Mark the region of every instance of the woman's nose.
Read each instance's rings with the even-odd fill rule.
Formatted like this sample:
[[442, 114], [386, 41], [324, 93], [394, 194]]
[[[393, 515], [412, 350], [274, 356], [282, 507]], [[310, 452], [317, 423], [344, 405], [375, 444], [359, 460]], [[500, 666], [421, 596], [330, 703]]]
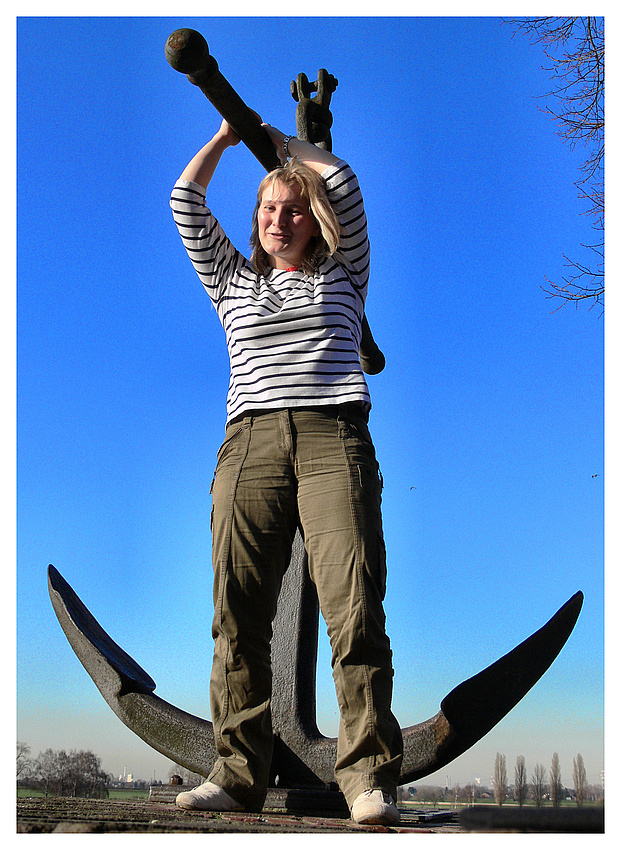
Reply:
[[273, 220], [276, 225], [280, 226], [284, 226], [286, 219], [286, 215], [285, 211], [281, 209], [277, 209], [273, 215]]

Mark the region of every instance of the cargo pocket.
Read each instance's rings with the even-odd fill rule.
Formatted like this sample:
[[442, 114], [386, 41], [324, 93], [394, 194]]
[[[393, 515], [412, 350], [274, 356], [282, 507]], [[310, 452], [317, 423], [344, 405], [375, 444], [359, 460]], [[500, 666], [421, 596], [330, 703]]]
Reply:
[[359, 482], [362, 489], [369, 494], [378, 497], [381, 495], [383, 485], [379, 467], [376, 463], [373, 467], [366, 465], [358, 464], [358, 470]]
[[234, 445], [244, 429], [241, 424], [230, 436], [225, 437], [225, 439], [217, 453], [216, 473], [219, 466], [224, 462], [231, 451]]

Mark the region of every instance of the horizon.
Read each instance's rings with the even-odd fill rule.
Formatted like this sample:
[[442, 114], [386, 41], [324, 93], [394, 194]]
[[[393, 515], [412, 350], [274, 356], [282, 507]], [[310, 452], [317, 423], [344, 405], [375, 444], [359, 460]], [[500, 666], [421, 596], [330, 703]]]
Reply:
[[[468, 779], [454, 781], [452, 777], [449, 764], [442, 770], [418, 780], [405, 783], [399, 787], [404, 788], [429, 787], [438, 788], [449, 791], [475, 786], [482, 791], [493, 791], [493, 773], [494, 765], [492, 764], [490, 777], [486, 780], [479, 776], [474, 776]], [[169, 759], [169, 767], [167, 775], [163, 778], [155, 776], [156, 767], [150, 776], [138, 775], [125, 766], [122, 771], [117, 773], [107, 770], [102, 762], [102, 769], [108, 774], [112, 784], [120, 783], [129, 784], [135, 783], [156, 784], [167, 784], [167, 780], [177, 766]], [[585, 763], [587, 779], [587, 785], [595, 789], [604, 788], [603, 768], [597, 778], [592, 779], [587, 763]], [[552, 755], [547, 763], [543, 760], [539, 760], [530, 768], [526, 763], [527, 779], [528, 786], [532, 781], [532, 771], [536, 765], [540, 765], [545, 769], [546, 783], [549, 772], [549, 765]], [[573, 778], [573, 760], [572, 760], [570, 780], [564, 778], [563, 764], [560, 763], [561, 780], [563, 787], [571, 791], [574, 787]], [[516, 783], [512, 780], [514, 764], [507, 764], [507, 787], [510, 791]], [[444, 782], [439, 781], [442, 773], [446, 774]]]
[[[450, 763], [441, 770], [415, 781], [411, 781], [399, 786], [403, 788], [430, 787], [443, 789], [449, 791], [459, 788], [463, 789], [469, 786], [475, 786], [483, 791], [493, 791], [493, 780], [494, 764], [492, 764], [489, 779], [484, 779], [485, 770], [467, 779], [453, 780], [450, 769], [454, 763]], [[108, 774], [112, 784], [119, 783], [129, 784], [134, 783], [167, 784], [167, 780], [178, 765], [162, 756], [169, 764], [168, 770], [164, 778], [155, 775], [157, 767], [147, 776], [137, 774], [126, 764], [120, 772], [108, 771], [102, 761], [102, 769]], [[549, 774], [549, 766], [552, 760], [552, 753], [547, 762], [543, 759], [539, 759], [531, 766], [525, 764], [529, 786], [532, 780], [532, 773], [537, 765], [541, 765], [545, 771], [545, 782]], [[598, 777], [593, 778], [586, 763], [585, 767], [587, 778], [587, 785], [596, 789], [604, 789], [604, 771], [602, 767]], [[569, 790], [573, 790], [573, 758], [571, 766], [570, 781], [564, 778], [563, 764], [559, 758], [562, 785]], [[507, 762], [507, 786], [509, 790], [514, 787], [515, 782], [511, 779], [515, 765]], [[30, 757], [36, 759], [40, 753], [35, 756], [31, 751]], [[72, 752], [76, 748], [68, 748], [67, 752]], [[95, 751], [94, 756], [102, 758]], [[443, 774], [446, 781], [440, 781]], [[576, 753], [575, 758], [580, 754]]]

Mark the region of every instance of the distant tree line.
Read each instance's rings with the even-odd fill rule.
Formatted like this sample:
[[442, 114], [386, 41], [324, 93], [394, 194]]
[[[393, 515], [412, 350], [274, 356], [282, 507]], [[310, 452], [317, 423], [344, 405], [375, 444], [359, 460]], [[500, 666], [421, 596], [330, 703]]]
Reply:
[[101, 759], [90, 751], [73, 750], [68, 753], [64, 750], [56, 751], [49, 749], [41, 753], [34, 759], [30, 757], [30, 747], [22, 742], [17, 742], [17, 781], [20, 786], [42, 791], [51, 796], [98, 798], [108, 798], [108, 788], [113, 778], [101, 769]]
[[[494, 768], [493, 791], [476, 783], [451, 788], [426, 785], [399, 788], [399, 799], [423, 803], [457, 802], [474, 804], [476, 800], [494, 799], [499, 806], [511, 798], [521, 806], [529, 799], [538, 807], [549, 801], [554, 806], [560, 806], [562, 800], [570, 797], [579, 807], [588, 802], [602, 801], [604, 791], [596, 786], [588, 786], [585, 765], [580, 753], [573, 761], [573, 792], [563, 787], [558, 753], [553, 754], [549, 777], [541, 764], [536, 763], [529, 785], [524, 756], [517, 757], [514, 773], [514, 784], [509, 786], [507, 780], [506, 757], [497, 752]], [[18, 786], [42, 791], [51, 796], [106, 798], [113, 778], [101, 769], [101, 759], [90, 751], [55, 751], [48, 749], [33, 760], [30, 756], [30, 747], [22, 742], [17, 742], [16, 774]], [[177, 775], [186, 786], [200, 784], [204, 778], [175, 763], [170, 767], [169, 776]]]
[[579, 806], [589, 803], [603, 802], [603, 789], [599, 786], [588, 786], [583, 757], [579, 753], [573, 761], [573, 788], [565, 788], [562, 783], [559, 757], [557, 753], [553, 754], [549, 775], [544, 766], [536, 763], [529, 783], [524, 756], [519, 755], [516, 761], [513, 784], [509, 784], [505, 756], [497, 752], [495, 762], [491, 788], [475, 782], [463, 786], [457, 785], [450, 788], [430, 785], [403, 786], [399, 788], [400, 801], [416, 802], [435, 805], [442, 802], [454, 805], [495, 801], [500, 806], [509, 801], [517, 803], [520, 807], [529, 802], [538, 807], [550, 804], [556, 808], [566, 799]]
[[[589, 794], [586, 771], [583, 759], [580, 753], [573, 761], [573, 792], [562, 785], [560, 762], [558, 754], [553, 753], [548, 782], [546, 778], [546, 770], [540, 763], [536, 763], [531, 779], [530, 788], [527, 782], [525, 760], [523, 756], [517, 757], [514, 775], [513, 798], [521, 807], [527, 799], [530, 791], [530, 797], [537, 807], [542, 806], [548, 799], [554, 808], [560, 806], [563, 799], [571, 798], [578, 806], [582, 806], [589, 796], [593, 800], [594, 794]], [[508, 794], [503, 795], [500, 785], [495, 790], [496, 800], [500, 806]], [[496, 758], [495, 773], [499, 770], [498, 765], [503, 763], [504, 755], [497, 754]]]

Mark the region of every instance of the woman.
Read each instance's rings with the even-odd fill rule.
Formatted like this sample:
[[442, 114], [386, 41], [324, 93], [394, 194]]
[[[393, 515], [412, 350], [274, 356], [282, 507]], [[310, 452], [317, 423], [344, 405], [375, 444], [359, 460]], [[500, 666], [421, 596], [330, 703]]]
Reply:
[[369, 270], [369, 248], [363, 203], [356, 177], [347, 164], [330, 153], [264, 124], [284, 165], [265, 177], [260, 186], [253, 220], [250, 261], [236, 250], [204, 203], [205, 192], [223, 152], [240, 141], [224, 120], [218, 132], [188, 164], [174, 188], [171, 205], [183, 243], [224, 327], [231, 365], [225, 440], [220, 450], [213, 484], [214, 656], [210, 690], [213, 726], [218, 758], [206, 783], [177, 797], [179, 807], [213, 810], [260, 810], [265, 800], [272, 752], [270, 639], [278, 595], [297, 527], [302, 529], [309, 566], [331, 642], [333, 672], [341, 716], [335, 776], [357, 823], [390, 823], [400, 820], [395, 801], [402, 756], [401, 729], [391, 712], [392, 656], [384, 626], [385, 558], [380, 511], [381, 478], [367, 424], [371, 400], [358, 357]]

